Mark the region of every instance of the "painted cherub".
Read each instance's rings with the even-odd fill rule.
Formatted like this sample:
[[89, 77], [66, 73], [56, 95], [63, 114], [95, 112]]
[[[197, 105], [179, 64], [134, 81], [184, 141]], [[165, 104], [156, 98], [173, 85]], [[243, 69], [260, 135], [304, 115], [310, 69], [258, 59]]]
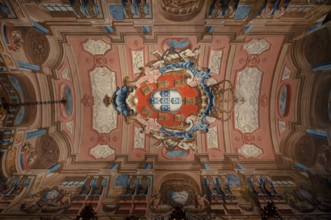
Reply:
[[159, 206], [161, 201], [161, 197], [160, 192], [159, 194], [158, 192], [154, 194], [149, 203], [149, 208], [150, 206], [151, 211], [156, 212], [160, 211], [159, 210]]
[[206, 199], [206, 195], [202, 196], [198, 195], [196, 195], [196, 208], [197, 206], [200, 212], [205, 211], [208, 206], [209, 206], [210, 202]]

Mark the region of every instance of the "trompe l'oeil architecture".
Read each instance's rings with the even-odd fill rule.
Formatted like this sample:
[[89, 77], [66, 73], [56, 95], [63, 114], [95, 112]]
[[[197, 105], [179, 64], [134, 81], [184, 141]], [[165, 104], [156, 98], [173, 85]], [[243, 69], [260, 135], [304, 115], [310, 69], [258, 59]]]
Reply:
[[331, 52], [330, 2], [313, 0], [133, 0], [39, 0], [34, 1], [2, 0], [0, 4], [0, 162], [0, 219], [248, 219], [331, 219]]

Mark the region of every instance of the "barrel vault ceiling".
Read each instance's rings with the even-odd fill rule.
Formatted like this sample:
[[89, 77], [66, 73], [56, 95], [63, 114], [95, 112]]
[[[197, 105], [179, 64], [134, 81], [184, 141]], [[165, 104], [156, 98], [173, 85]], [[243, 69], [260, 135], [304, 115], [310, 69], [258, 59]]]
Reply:
[[[199, 172], [204, 167], [215, 171], [225, 169], [283, 169], [296, 152], [290, 145], [294, 145], [314, 124], [310, 116], [317, 111], [311, 108], [311, 103], [319, 102], [312, 97], [320, 91], [313, 87], [318, 80], [312, 73], [309, 54], [318, 55], [318, 46], [321, 50], [329, 44], [330, 31], [314, 40], [303, 41], [311, 36], [330, 10], [330, 5], [318, 4], [314, 1], [288, 0], [272, 1], [254, 0], [230, 1], [225, 5], [219, 5], [224, 1], [200, 0], [171, 1], [167, 0], [143, 0], [139, 1], [101, 0], [88, 1], [86, 8], [77, 9], [76, 1], [15, 1], [1, 1], [1, 58], [5, 68], [0, 74], [7, 76], [3, 80], [20, 83], [21, 87], [17, 90], [22, 101], [28, 102], [66, 99], [66, 104], [48, 104], [26, 107], [21, 120], [15, 124], [7, 117], [2, 118], [2, 128], [15, 128], [23, 141], [17, 137], [17, 153], [12, 153], [12, 157], [21, 153], [29, 146], [35, 146], [35, 152], [19, 165], [4, 162], [4, 177], [22, 172], [26, 175], [47, 169], [55, 164], [61, 167], [60, 173], [66, 176], [91, 173], [96, 174], [117, 166], [133, 173], [145, 172], [146, 164], [152, 164], [155, 170], [174, 172]], [[310, 161], [302, 148], [294, 160]], [[52, 181], [60, 181], [61, 177], [51, 176]], [[330, 126], [327, 121], [323, 128]], [[46, 181], [44, 176], [40, 181]]]

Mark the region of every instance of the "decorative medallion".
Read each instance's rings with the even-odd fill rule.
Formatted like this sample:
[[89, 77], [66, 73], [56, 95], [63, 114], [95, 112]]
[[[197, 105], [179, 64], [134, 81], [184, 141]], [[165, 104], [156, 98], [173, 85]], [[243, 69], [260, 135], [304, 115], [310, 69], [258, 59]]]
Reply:
[[270, 48], [270, 44], [264, 39], [260, 39], [260, 40], [255, 39], [253, 40], [247, 44], [244, 45], [244, 49], [246, 50], [249, 55], [253, 54], [257, 55], [262, 53]]
[[24, 42], [23, 46], [24, 50], [25, 51], [30, 62], [36, 65], [42, 65], [47, 59], [49, 55], [50, 51], [50, 45], [48, 40], [45, 34], [41, 33], [41, 32], [34, 29], [30, 29], [24, 36]]
[[239, 153], [245, 157], [248, 158], [257, 158], [263, 153], [261, 149], [256, 146], [252, 144], [247, 144], [243, 145], [239, 150]]
[[93, 55], [104, 55], [107, 51], [111, 49], [111, 45], [101, 40], [88, 40], [87, 42], [83, 43], [83, 46], [84, 50], [92, 54]]
[[115, 154], [115, 151], [108, 145], [98, 145], [90, 149], [90, 154], [96, 158], [97, 159], [105, 159]]
[[90, 107], [94, 104], [94, 100], [93, 96], [92, 96], [85, 94], [81, 100], [81, 102], [84, 106], [85, 107]]

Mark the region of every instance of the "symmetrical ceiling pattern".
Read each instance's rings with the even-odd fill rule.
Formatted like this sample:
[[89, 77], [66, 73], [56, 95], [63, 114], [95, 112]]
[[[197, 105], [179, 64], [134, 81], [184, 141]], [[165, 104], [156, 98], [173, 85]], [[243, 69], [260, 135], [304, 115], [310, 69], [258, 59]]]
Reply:
[[157, 0], [23, 1], [0, 1], [0, 97], [0, 157], [1, 161], [0, 184], [0, 219], [12, 219], [18, 216], [23, 219], [63, 219], [84, 217], [84, 212], [93, 213], [101, 219], [115, 218], [150, 219], [216, 219], [221, 216], [228, 219], [282, 217], [293, 219], [300, 217], [330, 219], [331, 202], [330, 179], [331, 162], [330, 151], [330, 81], [330, 4], [321, 1], [281, 0], [207, 0]]

